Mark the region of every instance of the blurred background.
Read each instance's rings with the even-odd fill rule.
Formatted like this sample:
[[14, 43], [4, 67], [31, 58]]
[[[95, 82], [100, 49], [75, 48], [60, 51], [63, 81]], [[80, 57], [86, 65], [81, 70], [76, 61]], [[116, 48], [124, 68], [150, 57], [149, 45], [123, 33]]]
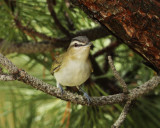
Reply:
[[[19, 53], [16, 49], [24, 43], [26, 47], [31, 42], [37, 44], [44, 41], [52, 43], [53, 39], [62, 39], [64, 38], [70, 40], [72, 34], [74, 34], [83, 30], [93, 29], [101, 25], [91, 20], [83, 11], [78, 8], [73, 6], [68, 0], [8, 0], [0, 0], [0, 51], [18, 67], [25, 70], [30, 74], [54, 86], [56, 86], [55, 78], [50, 73], [50, 69], [55, 56], [66, 51], [66, 46], [64, 45], [52, 48], [48, 47], [49, 50], [44, 51], [40, 53], [36, 51], [36, 45], [31, 49], [22, 48]], [[0, 128], [109, 128], [118, 117], [124, 105], [125, 104], [118, 104], [95, 107], [90, 107], [72, 104], [72, 103], [64, 101], [48, 95], [29, 86], [21, 82], [15, 81], [0, 81]], [[94, 71], [89, 79], [85, 84], [84, 89], [88, 92], [90, 96], [105, 96], [122, 92], [121, 86], [119, 84], [115, 79], [109, 66], [107, 56], [111, 55], [117, 70], [128, 85], [129, 89], [135, 88], [150, 79], [155, 73], [155, 72], [143, 64], [143, 59], [137, 54], [125, 45], [121, 43], [112, 35], [106, 35], [105, 37], [97, 39], [93, 41], [93, 47], [90, 53]], [[160, 127], [160, 86], [148, 95], [133, 102], [131, 109], [122, 127], [129, 128], [156, 128]], [[3, 72], [7, 73], [7, 71], [3, 68]], [[74, 93], [78, 93], [75, 89]], [[69, 88], [72, 92], [74, 90]]]

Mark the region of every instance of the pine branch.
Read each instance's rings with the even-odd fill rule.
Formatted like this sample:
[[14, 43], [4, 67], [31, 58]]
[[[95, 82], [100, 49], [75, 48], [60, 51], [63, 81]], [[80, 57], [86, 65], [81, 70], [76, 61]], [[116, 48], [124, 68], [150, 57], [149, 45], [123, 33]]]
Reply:
[[129, 110], [129, 107], [131, 103], [131, 101], [128, 96], [127, 93], [128, 95], [128, 89], [127, 85], [124, 80], [123, 80], [118, 72], [115, 67], [112, 59], [111, 56], [108, 56], [108, 61], [111, 68], [113, 72], [115, 77], [120, 83], [123, 88], [123, 92], [126, 97], [127, 101], [124, 107], [124, 108], [116, 122], [113, 124], [111, 128], [119, 128], [125, 119]]
[[131, 102], [132, 101], [128, 100], [125, 105], [119, 117], [116, 121], [112, 126], [111, 128], [119, 128], [125, 119], [129, 110], [131, 103]]
[[18, 53], [28, 54], [35, 53], [41, 53], [48, 52], [52, 50], [54, 46], [53, 47], [52, 43], [47, 42], [49, 41], [44, 41], [36, 43], [27, 43], [27, 42], [16, 44], [18, 43], [12, 43], [8, 46], [5, 47], [7, 48], [3, 48], [3, 44], [5, 43], [9, 43], [8, 42], [2, 41], [0, 41], [0, 47], [1, 51], [3, 54]]
[[[70, 31], [74, 31], [75, 29], [74, 23], [73, 22], [68, 13], [69, 12], [64, 12], [64, 16], [67, 23], [67, 26]], [[65, 0], [65, 4], [68, 9], [72, 8], [71, 7], [71, 3], [67, 0]]]
[[93, 54], [93, 56], [94, 58], [99, 56], [105, 53], [109, 54], [111, 52], [121, 44], [117, 41], [115, 42], [110, 42], [112, 43], [108, 46], [100, 50]]
[[53, 8], [53, 4], [51, 3], [54, 1], [50, 0], [47, 0], [48, 8], [49, 11], [52, 17], [55, 22], [56, 25], [61, 31], [63, 33], [67, 36], [70, 37], [70, 34], [68, 30], [63, 26], [59, 20], [58, 21], [57, 14], [55, 12]]
[[[64, 93], [65, 94], [61, 95], [61, 91], [57, 88], [38, 79], [30, 75], [26, 72], [23, 70], [18, 69], [14, 64], [1, 54], [0, 55], [0, 64], [4, 66], [10, 73], [14, 75], [15, 79], [17, 79], [17, 80], [25, 83], [37, 89], [38, 90], [42, 91], [47, 94], [54, 96], [63, 100], [69, 101], [76, 104], [87, 105], [89, 104], [88, 103], [84, 96], [74, 94], [68, 91], [64, 91]], [[131, 100], [135, 99], [146, 94], [147, 93], [151, 91], [156, 87], [157, 87], [160, 82], [160, 76], [155, 76], [147, 82], [140, 86], [136, 88], [129, 91], [128, 98]], [[121, 103], [127, 100], [125, 95], [122, 93], [120, 93], [118, 94], [106, 96], [96, 97], [92, 97], [92, 102], [88, 105], [94, 106], [100, 106], [104, 105], [109, 104]]]
[[23, 26], [20, 20], [16, 17], [14, 17], [15, 24], [17, 27], [19, 29], [26, 34], [35, 40], [35, 36], [38, 37], [43, 40], [47, 40], [52, 42], [56, 42], [57, 40], [54, 38], [48, 36], [42, 33], [38, 32], [33, 29], [26, 27], [28, 26]]
[[[105, 30], [106, 29], [101, 26], [100, 26], [90, 29], [83, 30], [79, 31], [74, 34], [71, 35], [71, 38], [70, 38], [67, 37], [59, 39], [57, 38], [55, 38], [54, 42], [52, 41], [45, 41], [34, 43], [18, 43], [20, 44], [14, 43], [10, 43], [10, 45], [3, 50], [3, 54], [18, 53], [30, 54], [31, 53], [43, 53], [50, 52], [53, 48], [66, 47], [69, 45], [71, 39], [72, 38], [78, 36], [87, 36], [90, 40], [91, 41], [101, 38], [102, 38], [110, 34], [110, 32]], [[5, 42], [4, 40], [0, 40], [0, 50]], [[98, 33], [100, 34], [97, 34]]]
[[15, 75], [12, 75], [0, 74], [0, 81], [11, 81], [16, 80], [14, 76]]
[[9, 8], [10, 8], [12, 13], [13, 19], [17, 28], [30, 37], [35, 41], [37, 42], [36, 38], [34, 37], [38, 37], [43, 40], [49, 40], [47, 41], [55, 42], [56, 40], [57, 39], [48, 36], [42, 33], [38, 32], [32, 28], [32, 29], [27, 26], [23, 26], [22, 23], [18, 18], [18, 16], [15, 16], [14, 13], [14, 8], [13, 8], [16, 4], [16, 2], [14, 1], [7, 1], [9, 2], [5, 2]]
[[113, 61], [111, 57], [112, 56], [108, 56], [109, 63], [114, 74], [115, 78], [119, 81], [123, 88], [123, 91], [126, 95], [128, 92], [128, 90], [127, 85], [124, 80], [123, 80], [119, 74], [116, 70], [115, 65], [114, 67]]

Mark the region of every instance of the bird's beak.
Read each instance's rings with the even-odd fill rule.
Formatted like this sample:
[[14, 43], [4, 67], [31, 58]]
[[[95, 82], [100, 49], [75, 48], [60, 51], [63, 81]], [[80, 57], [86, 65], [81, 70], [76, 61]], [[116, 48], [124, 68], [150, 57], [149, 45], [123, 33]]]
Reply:
[[88, 43], [83, 46], [91, 46], [92, 44], [92, 42], [88, 42]]

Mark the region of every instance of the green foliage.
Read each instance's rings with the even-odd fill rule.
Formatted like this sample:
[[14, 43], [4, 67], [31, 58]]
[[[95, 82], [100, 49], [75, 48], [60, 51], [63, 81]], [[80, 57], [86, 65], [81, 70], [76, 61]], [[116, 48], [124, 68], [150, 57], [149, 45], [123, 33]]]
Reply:
[[[118, 117], [124, 105], [109, 105], [98, 107], [90, 107], [71, 104], [71, 106], [67, 107], [67, 102], [48, 95], [34, 89], [29, 86], [17, 81], [5, 82], [0, 81], [0, 128], [66, 128], [67, 126], [70, 128], [109, 128]], [[31, 37], [25, 34], [19, 29], [16, 26], [14, 20], [13, 20], [16, 15], [23, 25], [45, 34], [49, 36], [59, 38], [65, 36], [57, 27], [48, 10], [46, 0], [16, 0], [16, 5], [14, 13], [12, 13], [10, 8], [5, 4], [5, 0], [1, 0], [0, 3], [0, 37], [10, 42], [15, 41], [18, 43], [22, 43], [28, 41], [34, 41]], [[132, 51], [125, 45], [119, 45], [113, 53], [115, 66], [131, 89], [143, 83], [152, 77], [154, 72], [142, 63], [143, 59]], [[135, 101], [129, 114], [122, 127], [133, 128], [155, 128], [160, 127], [159, 118], [160, 120], [160, 88], [157, 89], [145, 97]], [[21, 54], [12, 54], [7, 56], [14, 64], [20, 68], [25, 70], [30, 74], [40, 79], [55, 86], [56, 82], [54, 78], [49, 71], [52, 63], [52, 59], [49, 53], [43, 54], [31, 54], [27, 55]], [[96, 27], [98, 25], [87, 17], [85, 13], [77, 8], [72, 7], [68, 8], [66, 4], [63, 0], [57, 0], [54, 9], [61, 24], [69, 31], [74, 33], [79, 30]], [[103, 87], [95, 83], [92, 85], [85, 86], [91, 96], [96, 96], [109, 95], [103, 88], [108, 85], [105, 82]], [[91, 52], [92, 55], [110, 44], [111, 35], [106, 38], [97, 40], [93, 42], [94, 48]], [[108, 70], [99, 76], [92, 75], [91, 78], [94, 80], [107, 77], [109, 80], [115, 81], [112, 71]], [[95, 59], [103, 72], [104, 66], [106, 63], [106, 52]], [[69, 29], [66, 20], [64, 16], [66, 12], [74, 25], [75, 31]], [[66, 108], [67, 108], [69, 114], [66, 117], [63, 124], [62, 121]], [[53, 49], [54, 54], [55, 53], [62, 50], [57, 49]], [[40, 42], [42, 39], [37, 38]], [[11, 44], [4, 44], [7, 46]], [[120, 84], [117, 81], [116, 84]], [[69, 120], [69, 123], [66, 121]]]

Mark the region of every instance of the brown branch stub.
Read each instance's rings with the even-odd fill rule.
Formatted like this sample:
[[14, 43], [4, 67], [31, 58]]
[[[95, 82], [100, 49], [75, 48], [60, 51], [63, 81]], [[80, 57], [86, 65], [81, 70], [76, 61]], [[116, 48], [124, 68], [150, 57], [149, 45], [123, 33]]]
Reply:
[[54, 0], [47, 0], [48, 8], [49, 11], [52, 17], [55, 22], [55, 23], [57, 26], [61, 31], [63, 33], [67, 36], [70, 37], [70, 33], [69, 32], [60, 22], [57, 17], [57, 14], [55, 12], [53, 8], [53, 3], [52, 5], [53, 1]]
[[112, 126], [111, 128], [119, 128], [124, 121], [126, 117], [129, 110], [131, 104], [131, 100], [128, 100], [125, 105], [119, 117], [116, 121]]
[[128, 92], [128, 90], [127, 85], [124, 80], [120, 77], [119, 73], [117, 72], [115, 67], [113, 63], [113, 61], [111, 57], [112, 56], [108, 56], [108, 60], [112, 70], [116, 79], [119, 81], [123, 88], [123, 91], [126, 95]]

